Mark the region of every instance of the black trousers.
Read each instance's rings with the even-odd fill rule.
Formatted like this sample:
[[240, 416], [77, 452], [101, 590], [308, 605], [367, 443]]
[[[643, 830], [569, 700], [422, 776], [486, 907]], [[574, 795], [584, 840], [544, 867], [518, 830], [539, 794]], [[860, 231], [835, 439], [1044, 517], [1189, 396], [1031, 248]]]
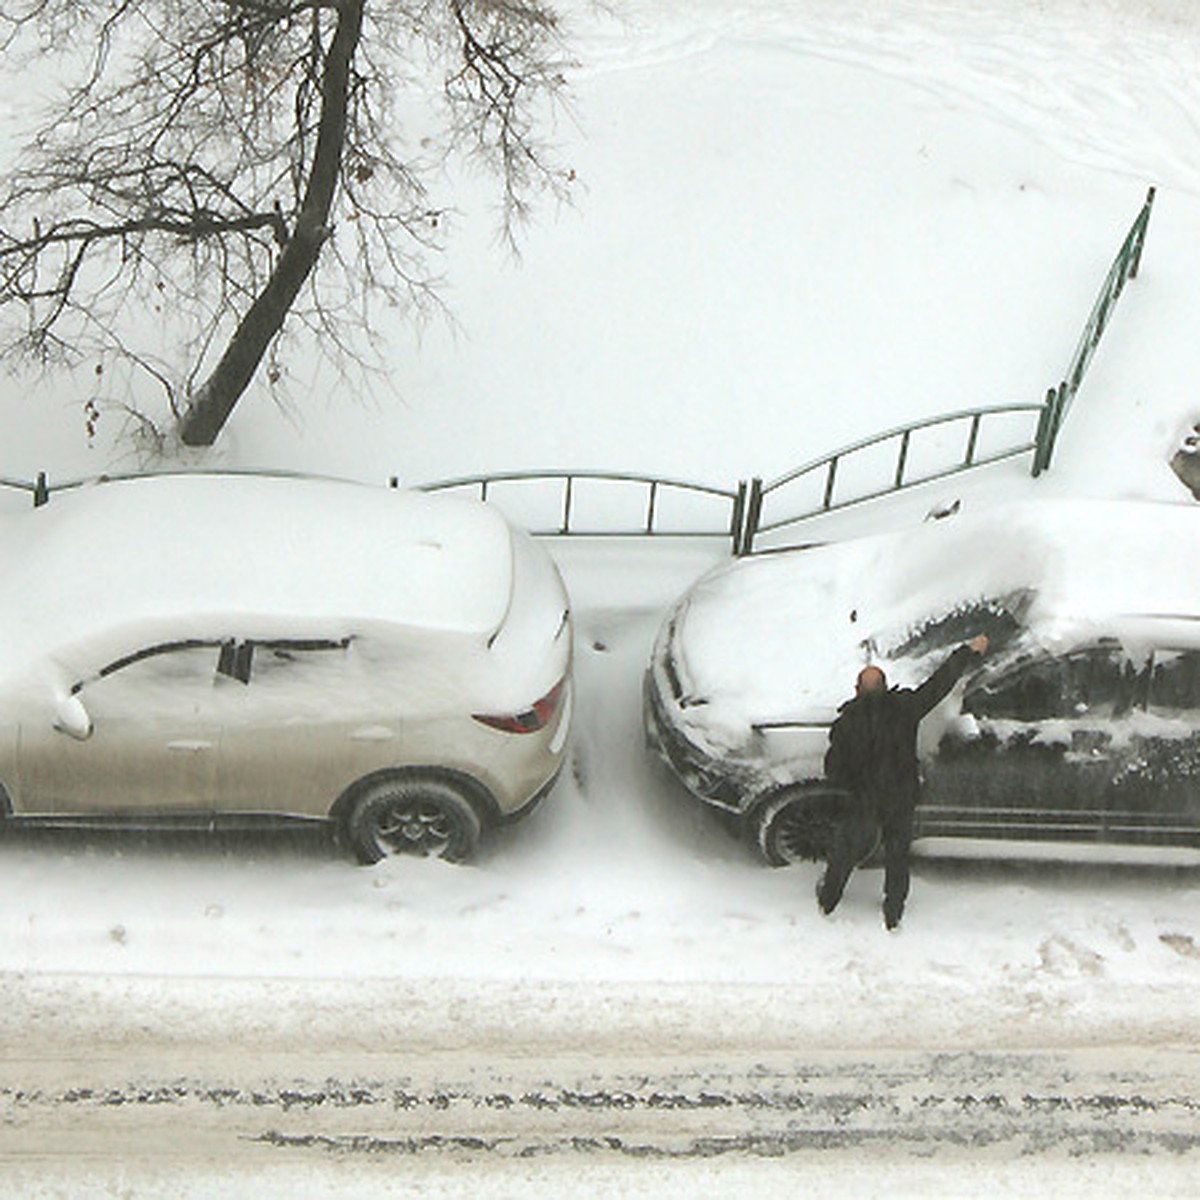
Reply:
[[902, 916], [910, 885], [909, 862], [914, 823], [915, 799], [856, 797], [835, 824], [825, 871], [818, 888], [818, 901], [823, 913], [831, 913], [840, 901], [847, 882], [854, 869], [873, 850], [877, 839], [882, 838], [885, 864], [883, 913], [888, 928], [895, 928]]

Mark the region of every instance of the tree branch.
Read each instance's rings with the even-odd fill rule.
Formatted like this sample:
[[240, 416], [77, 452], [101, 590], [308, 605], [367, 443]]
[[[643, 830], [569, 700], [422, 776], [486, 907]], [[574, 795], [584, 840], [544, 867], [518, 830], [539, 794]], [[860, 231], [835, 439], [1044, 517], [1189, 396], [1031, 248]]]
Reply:
[[174, 397], [181, 397], [185, 442], [210, 441], [267, 355], [278, 356], [287, 322], [338, 367], [369, 371], [382, 354], [372, 307], [378, 302], [423, 313], [438, 304], [428, 260], [441, 249], [447, 201], [426, 193], [448, 154], [462, 150], [482, 158], [500, 180], [503, 233], [510, 243], [535, 191], [564, 195], [566, 175], [552, 171], [532, 137], [538, 100], [556, 95], [563, 81], [555, 13], [537, 0], [113, 0], [0, 0], [0, 43], [11, 71], [37, 70], [42, 78], [72, 81], [0, 187], [0, 354], [26, 354], [42, 362], [98, 354], [175, 365]]
[[[271, 228], [278, 245], [286, 245], [290, 237], [280, 210], [267, 213], [255, 213], [228, 218], [204, 210], [184, 215], [156, 214], [109, 225], [100, 225], [82, 218], [67, 220], [53, 226], [49, 230], [22, 241], [7, 241], [0, 234], [0, 263], [13, 256], [36, 254], [55, 245], [66, 243], [80, 243], [86, 247], [98, 241], [126, 238], [135, 234], [156, 232], [172, 235], [184, 241], [189, 241], [231, 233]], [[0, 287], [0, 304], [7, 298]]]

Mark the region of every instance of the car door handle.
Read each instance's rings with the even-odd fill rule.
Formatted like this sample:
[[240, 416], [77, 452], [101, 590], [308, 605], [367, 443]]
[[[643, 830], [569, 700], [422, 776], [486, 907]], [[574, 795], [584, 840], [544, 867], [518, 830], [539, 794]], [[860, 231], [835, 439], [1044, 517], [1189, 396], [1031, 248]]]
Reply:
[[379, 725], [362, 727], [351, 732], [349, 736], [352, 741], [386, 741], [395, 739], [398, 735], [394, 729]]
[[214, 743], [204, 740], [177, 740], [166, 743], [168, 750], [181, 753], [198, 753], [213, 749]]

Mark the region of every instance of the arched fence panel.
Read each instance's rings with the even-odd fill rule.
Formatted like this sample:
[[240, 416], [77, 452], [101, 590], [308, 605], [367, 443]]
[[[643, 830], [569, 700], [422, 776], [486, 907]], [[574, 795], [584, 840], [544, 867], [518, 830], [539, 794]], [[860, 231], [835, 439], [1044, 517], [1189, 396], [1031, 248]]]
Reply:
[[1031, 453], [1031, 473], [1036, 477], [1049, 467], [1063, 422], [1127, 282], [1137, 277], [1156, 191], [1151, 187], [1103, 282], [1062, 382], [1048, 390], [1042, 404], [1021, 403], [962, 410], [905, 425], [867, 438], [809, 462], [767, 483], [755, 478], [748, 485], [743, 535], [735, 544], [735, 553], [752, 554], [759, 536], [779, 533], [813, 517], [1003, 460]]
[[745, 484], [727, 488], [676, 479], [628, 473], [587, 470], [534, 470], [473, 475], [418, 485], [422, 491], [468, 494], [495, 504], [504, 514], [536, 535], [572, 537], [718, 537], [738, 541], [744, 524]]
[[1044, 423], [1044, 404], [1018, 403], [965, 410], [936, 416], [885, 431], [813, 460], [766, 483], [756, 477], [749, 484], [743, 535], [736, 553], [751, 554], [760, 535], [777, 533], [814, 517], [983, 466], [1035, 452], [1039, 427]]

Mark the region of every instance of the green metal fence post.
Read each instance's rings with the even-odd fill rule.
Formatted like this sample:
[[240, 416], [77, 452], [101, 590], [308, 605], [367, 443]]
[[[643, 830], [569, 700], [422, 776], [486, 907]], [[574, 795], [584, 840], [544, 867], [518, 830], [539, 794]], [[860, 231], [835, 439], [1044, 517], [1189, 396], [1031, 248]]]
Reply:
[[650, 484], [646, 519], [645, 532], [646, 536], [653, 536], [658, 488], [658, 480], [652, 480]]
[[903, 488], [903, 480], [909, 448], [912, 429], [905, 429], [901, 437], [893, 483], [894, 491]]
[[573, 489], [574, 477], [568, 473], [566, 477], [560, 534], [564, 536], [569, 535], [571, 521], [573, 498]]
[[967, 445], [963, 465], [968, 467], [973, 465], [976, 451], [982, 414], [977, 412], [973, 415], [970, 426]]
[[1064, 380], [1056, 389], [1050, 389], [1047, 398], [1047, 407], [1049, 412], [1044, 453], [1041, 470], [1046, 470], [1050, 467], [1057, 440], [1065, 415], [1069, 392], [1068, 385]]
[[831, 509], [839, 459], [839, 455], [830, 456], [822, 504], [822, 510], [827, 511]]
[[750, 556], [753, 552], [753, 545], [760, 521], [763, 495], [763, 487], [761, 478], [755, 476], [751, 481], [745, 508], [745, 518], [743, 523], [738, 556]]
[[729, 534], [731, 541], [731, 551], [734, 556], [741, 556], [744, 536], [744, 520], [746, 511], [748, 483], [744, 480], [738, 482], [732, 505]]
[[1156, 194], [1156, 188], [1152, 186], [1148, 190], [1146, 201], [1139, 219], [1132, 257], [1132, 262], [1129, 272], [1129, 278], [1136, 278], [1140, 265], [1140, 260], [1145, 241], [1150, 214], [1152, 209]]
[[1039, 414], [1035, 440], [1035, 445], [1032, 468], [1033, 477], [1037, 477], [1049, 466], [1049, 454], [1053, 438], [1052, 429], [1056, 401], [1057, 389], [1052, 388], [1047, 391], [1045, 400]]

